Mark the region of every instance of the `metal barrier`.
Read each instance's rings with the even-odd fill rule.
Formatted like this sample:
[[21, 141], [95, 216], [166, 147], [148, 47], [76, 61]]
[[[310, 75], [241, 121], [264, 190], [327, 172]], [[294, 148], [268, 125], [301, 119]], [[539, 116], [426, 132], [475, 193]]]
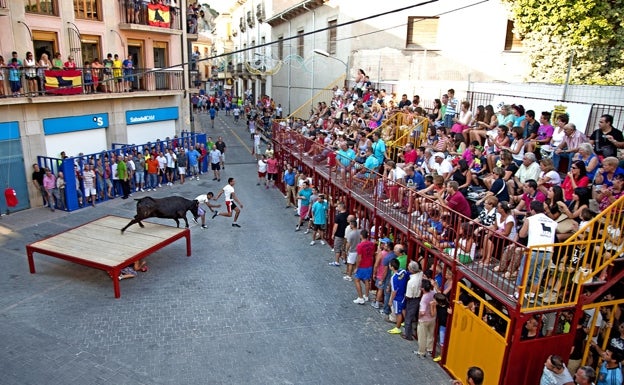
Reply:
[[[142, 153], [146, 150], [158, 152], [168, 148], [188, 147], [206, 143], [206, 134], [195, 134], [184, 131], [180, 138], [166, 139], [162, 141], [158, 140], [153, 143], [149, 142], [137, 145], [131, 144], [113, 143], [112, 149], [96, 153], [62, 159], [54, 157], [38, 156], [38, 164], [42, 169], [49, 168], [56, 177], [62, 171], [65, 182], [65, 190], [57, 192], [61, 202], [58, 202], [57, 208], [69, 211], [73, 211], [88, 206], [84, 194], [84, 186], [81, 181], [81, 175], [85, 164], [89, 163], [96, 166], [96, 169], [102, 166], [102, 172], [108, 174], [108, 178], [104, 173], [101, 177], [96, 177], [95, 185], [97, 192], [97, 199], [102, 202], [112, 198], [108, 194], [115, 196], [118, 188], [113, 182], [113, 176], [105, 170], [105, 165], [116, 156], [126, 154], [130, 155]], [[207, 157], [203, 158], [201, 165], [201, 172], [207, 172]], [[146, 171], [144, 182], [148, 180]], [[131, 187], [134, 183], [134, 178], [131, 182]], [[177, 179], [177, 173], [173, 179]]]

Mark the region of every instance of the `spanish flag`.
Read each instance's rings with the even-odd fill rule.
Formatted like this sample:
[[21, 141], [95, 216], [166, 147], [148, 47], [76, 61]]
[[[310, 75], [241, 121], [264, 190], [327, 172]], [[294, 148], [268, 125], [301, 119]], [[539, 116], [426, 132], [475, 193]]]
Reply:
[[150, 3], [147, 7], [148, 7], [148, 23], [150, 26], [154, 26], [166, 28], [170, 28], [170, 11], [169, 6], [161, 4], [154, 4]]
[[58, 94], [69, 95], [82, 93], [82, 71], [78, 70], [47, 70], [45, 73], [45, 88], [47, 93], [52, 94]]

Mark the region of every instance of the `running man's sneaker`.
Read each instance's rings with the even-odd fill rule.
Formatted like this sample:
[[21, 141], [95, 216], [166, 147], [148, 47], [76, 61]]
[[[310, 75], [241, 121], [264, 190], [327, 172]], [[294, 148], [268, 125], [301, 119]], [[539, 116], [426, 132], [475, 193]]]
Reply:
[[218, 212], [219, 211], [215, 210], [212, 216], [212, 220], [213, 219], [218, 215]]
[[197, 224], [199, 224], [197, 220], [197, 218], [193, 217], [192, 220]]
[[208, 227], [206, 225], [202, 225], [201, 228], [203, 229], [207, 229]]
[[236, 223], [232, 223], [232, 227], [242, 228], [241, 227], [240, 225]]

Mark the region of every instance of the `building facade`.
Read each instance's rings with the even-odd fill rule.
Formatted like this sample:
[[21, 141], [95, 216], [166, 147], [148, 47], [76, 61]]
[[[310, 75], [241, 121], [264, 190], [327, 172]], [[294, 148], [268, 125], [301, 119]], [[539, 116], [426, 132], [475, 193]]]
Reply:
[[[88, 154], [110, 149], [114, 143], [138, 144], [165, 138], [192, 129], [188, 90], [190, 81], [188, 61], [188, 37], [195, 38], [187, 30], [192, 24], [185, 1], [141, 2], [122, 0], [1, 0], [0, 7], [0, 54], [4, 59], [0, 74], [0, 129], [0, 146], [5, 149], [3, 163], [12, 165], [0, 178], [3, 186], [12, 185], [21, 200], [18, 209], [41, 205], [41, 200], [31, 182], [32, 165], [40, 155], [54, 157], [64, 150], [67, 155]], [[108, 54], [118, 55], [120, 63], [128, 68], [99, 68], [94, 62], [104, 64]], [[52, 63], [46, 68], [41, 60], [44, 53]], [[36, 67], [29, 67], [27, 52], [31, 53]], [[14, 51], [19, 67], [10, 67]]]

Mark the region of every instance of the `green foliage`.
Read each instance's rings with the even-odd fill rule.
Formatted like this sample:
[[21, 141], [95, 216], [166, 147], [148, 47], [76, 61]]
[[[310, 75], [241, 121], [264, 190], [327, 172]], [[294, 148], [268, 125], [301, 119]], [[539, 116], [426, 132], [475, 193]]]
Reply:
[[502, 0], [510, 6], [516, 30], [523, 40], [524, 49], [530, 57], [531, 71], [527, 80], [560, 83], [564, 83], [570, 58], [573, 52], [574, 56], [570, 79], [571, 83], [581, 84], [624, 85], [624, 22], [622, 18], [624, 11], [624, 0]]

